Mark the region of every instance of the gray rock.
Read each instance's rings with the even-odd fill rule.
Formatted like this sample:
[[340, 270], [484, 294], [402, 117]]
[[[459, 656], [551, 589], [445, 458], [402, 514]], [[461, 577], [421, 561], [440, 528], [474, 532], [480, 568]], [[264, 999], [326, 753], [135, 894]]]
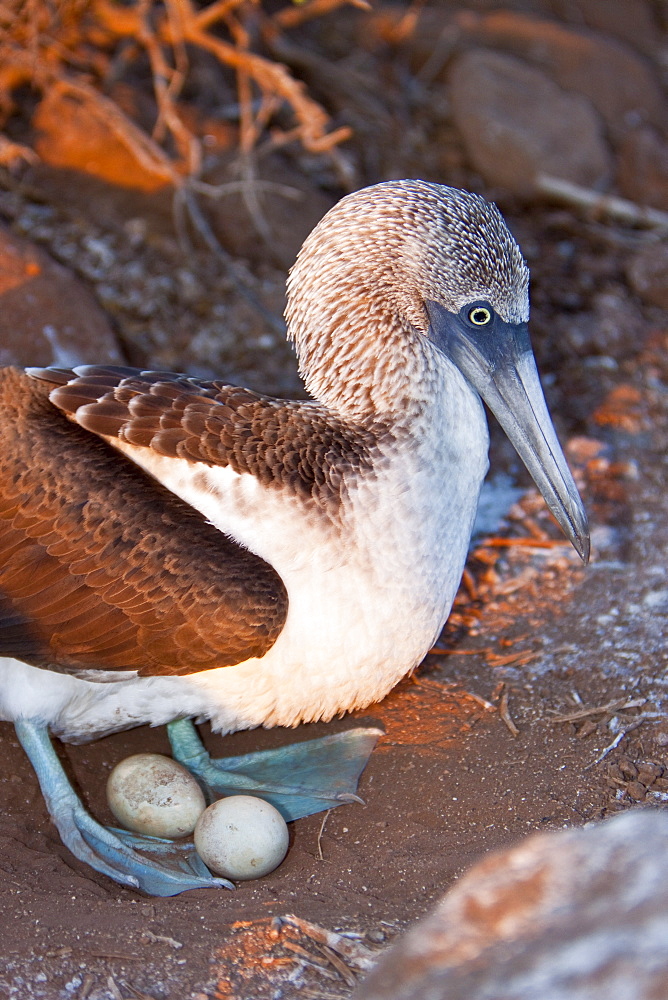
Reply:
[[603, 118], [612, 137], [620, 137], [629, 129], [646, 123], [665, 130], [668, 116], [660, 85], [647, 61], [621, 42], [593, 31], [577, 30], [542, 18], [511, 11], [496, 11], [479, 16], [468, 13], [460, 15], [460, 22], [469, 38], [520, 57], [538, 67], [564, 89], [587, 97]]
[[578, 9], [578, 14], [587, 27], [611, 36], [645, 54], [655, 57], [660, 50], [662, 42], [662, 35], [658, 9], [654, 9], [651, 0], [632, 0], [622, 3], [612, 3], [608, 0], [589, 0]]
[[125, 363], [115, 335], [105, 315], [92, 294], [78, 278], [30, 242], [0, 227], [0, 364], [69, 366], [81, 363]]
[[611, 171], [611, 160], [602, 135], [600, 121], [591, 104], [579, 95], [565, 93], [542, 72], [508, 55], [481, 50], [472, 50], [455, 61], [450, 78], [450, 96], [454, 121], [463, 138], [471, 162], [488, 183], [519, 193], [530, 193], [536, 176], [542, 172], [586, 186], [596, 186], [605, 182]]
[[668, 309], [668, 243], [651, 244], [634, 253], [627, 265], [627, 276], [633, 289], [642, 299], [651, 304]]
[[618, 165], [618, 185], [623, 195], [641, 205], [648, 205], [668, 212], [668, 143], [664, 140], [652, 129], [646, 127], [633, 131], [626, 137], [619, 150]]
[[386, 953], [376, 969], [355, 993], [355, 1000], [553, 1000], [657, 1000], [668, 995], [668, 884], [664, 878], [668, 859], [668, 814], [642, 809], [587, 828], [532, 836], [517, 847], [484, 858], [452, 888], [432, 913]]

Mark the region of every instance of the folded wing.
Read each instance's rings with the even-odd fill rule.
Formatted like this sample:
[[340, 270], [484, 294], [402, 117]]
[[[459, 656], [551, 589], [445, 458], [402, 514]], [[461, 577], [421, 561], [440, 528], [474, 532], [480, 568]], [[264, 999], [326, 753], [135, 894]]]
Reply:
[[96, 436], [70, 422], [47, 398], [53, 385], [9, 368], [0, 371], [0, 420], [3, 426], [0, 460], [0, 655], [17, 657], [35, 665], [59, 669], [137, 670], [141, 674], [183, 674], [233, 664], [265, 653], [280, 635], [287, 613], [287, 595], [281, 579], [271, 566], [210, 525], [204, 518]]

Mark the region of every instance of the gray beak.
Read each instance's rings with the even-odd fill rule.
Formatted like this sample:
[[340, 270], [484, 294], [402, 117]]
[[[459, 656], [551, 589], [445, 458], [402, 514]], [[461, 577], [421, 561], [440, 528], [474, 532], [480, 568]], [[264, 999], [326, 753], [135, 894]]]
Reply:
[[[488, 303], [475, 303], [458, 313], [449, 312], [438, 303], [428, 301], [426, 305], [430, 321], [430, 338], [459, 370], [482, 398], [499, 421], [543, 496], [548, 507], [584, 562], [588, 561], [590, 548], [589, 531], [586, 513], [559, 443], [544, 399], [526, 324], [508, 324], [496, 315]], [[492, 318], [487, 324], [474, 325], [469, 316], [482, 317], [487, 310]]]

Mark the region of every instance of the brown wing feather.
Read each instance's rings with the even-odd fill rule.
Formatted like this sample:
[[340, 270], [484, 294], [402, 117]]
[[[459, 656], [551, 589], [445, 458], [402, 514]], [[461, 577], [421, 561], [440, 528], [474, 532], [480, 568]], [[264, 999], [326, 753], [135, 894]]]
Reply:
[[344, 475], [371, 474], [373, 466], [372, 452], [379, 438], [390, 431], [378, 423], [367, 429], [338, 422], [317, 404], [300, 401], [277, 400], [240, 388], [169, 373], [87, 366], [76, 370], [30, 369], [31, 374], [47, 382], [53, 388], [49, 399], [79, 425], [98, 435], [139, 447], [149, 447], [158, 454], [211, 465], [230, 466], [236, 473], [250, 473], [264, 485], [287, 490], [330, 509], [337, 509], [345, 490]]
[[2, 423], [2, 450], [0, 454], [0, 655], [13, 655], [34, 664], [62, 669], [132, 669], [144, 674], [184, 674], [239, 662], [266, 653], [280, 633], [287, 613], [287, 594], [278, 574], [265, 562], [213, 528], [201, 516], [96, 437], [68, 421], [47, 400], [51, 386], [10, 368], [0, 370], [0, 419]]

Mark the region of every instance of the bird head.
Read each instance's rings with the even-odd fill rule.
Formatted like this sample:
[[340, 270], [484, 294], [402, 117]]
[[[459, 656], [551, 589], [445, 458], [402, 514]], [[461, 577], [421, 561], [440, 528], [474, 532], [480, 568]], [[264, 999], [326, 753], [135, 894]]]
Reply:
[[320, 400], [349, 416], [384, 413], [422, 404], [451, 365], [482, 398], [503, 427], [564, 532], [586, 563], [590, 551], [586, 513], [560, 446], [546, 406], [529, 338], [529, 273], [521, 252], [496, 206], [471, 193], [418, 180], [387, 181], [342, 198], [307, 238], [289, 277], [286, 315], [289, 335], [294, 340], [307, 388]]

